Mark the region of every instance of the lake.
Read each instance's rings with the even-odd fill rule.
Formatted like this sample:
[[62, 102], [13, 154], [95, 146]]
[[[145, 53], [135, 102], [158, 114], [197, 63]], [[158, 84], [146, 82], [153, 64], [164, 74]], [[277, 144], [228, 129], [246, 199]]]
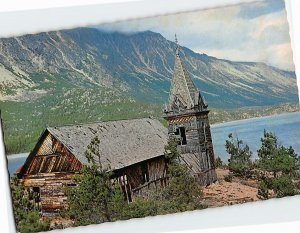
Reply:
[[297, 154], [300, 155], [300, 112], [296, 112], [294, 113], [290, 113], [250, 119], [234, 121], [220, 124], [216, 124], [211, 126], [214, 149], [216, 158], [218, 155], [223, 161], [227, 160], [230, 156], [226, 153], [225, 146], [225, 142], [228, 137], [228, 134], [233, 133], [233, 135], [237, 135], [244, 143], [248, 145], [253, 153], [253, 159], [257, 158], [257, 149], [259, 149], [261, 145], [261, 141], [260, 140], [263, 136], [264, 129], [275, 133], [278, 138], [278, 143], [282, 145], [287, 147], [292, 146]]
[[[228, 136], [228, 134], [232, 133], [244, 141], [244, 143], [248, 144], [250, 148], [253, 152], [253, 158], [257, 158], [257, 150], [260, 146], [260, 140], [263, 136], [264, 129], [275, 133], [278, 137], [278, 141], [281, 145], [288, 146], [292, 146], [296, 152], [296, 153], [300, 155], [300, 112], [296, 112], [294, 113], [290, 113], [265, 117], [255, 118], [243, 120], [234, 121], [225, 123], [216, 124], [211, 126], [212, 136], [215, 154], [216, 158], [218, 156], [222, 158], [222, 160], [227, 162], [227, 160], [229, 157], [225, 149], [225, 142]], [[17, 168], [25, 162], [28, 153], [22, 153], [24, 154], [10, 155], [8, 159], [8, 169], [11, 175], [17, 170]]]

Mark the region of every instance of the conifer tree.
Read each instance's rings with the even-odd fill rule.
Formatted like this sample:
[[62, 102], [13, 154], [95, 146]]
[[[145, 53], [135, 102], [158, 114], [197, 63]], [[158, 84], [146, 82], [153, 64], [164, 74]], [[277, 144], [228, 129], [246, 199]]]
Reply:
[[226, 140], [226, 142], [225, 147], [227, 152], [230, 156], [230, 159], [228, 159], [228, 165], [230, 172], [231, 172], [235, 175], [240, 176], [247, 177], [251, 175], [252, 166], [252, 162], [251, 159], [252, 153], [248, 145], [244, 145], [244, 142], [237, 137], [235, 139], [232, 134], [231, 132], [228, 136], [228, 140]]
[[267, 172], [270, 172], [275, 178], [279, 173], [283, 173], [291, 176], [295, 175], [297, 168], [298, 160], [298, 156], [292, 147], [287, 148], [278, 144], [278, 139], [275, 134], [264, 130], [264, 135], [261, 141], [261, 146], [258, 152], [258, 158], [259, 156], [258, 164], [261, 169]]
[[277, 136], [273, 133], [264, 130], [263, 138], [261, 138], [261, 146], [258, 152], [258, 166], [262, 172], [260, 185], [258, 191], [258, 197], [261, 199], [265, 199], [269, 198], [268, 191], [272, 189], [277, 197], [291, 196], [296, 194], [296, 188], [294, 184], [294, 180], [297, 174], [299, 159], [298, 155], [295, 152], [292, 147], [285, 147], [279, 145]]
[[90, 164], [89, 166], [83, 166], [80, 175], [75, 176], [74, 183], [78, 185], [75, 187], [67, 187], [66, 190], [69, 207], [66, 213], [71, 219], [75, 220], [75, 225], [85, 225], [117, 220], [122, 218], [122, 209], [126, 204], [121, 188], [118, 184], [112, 184], [110, 177], [112, 174], [109, 167], [103, 167], [99, 146], [100, 142], [97, 136], [95, 137], [88, 146], [85, 154], [87, 159]]

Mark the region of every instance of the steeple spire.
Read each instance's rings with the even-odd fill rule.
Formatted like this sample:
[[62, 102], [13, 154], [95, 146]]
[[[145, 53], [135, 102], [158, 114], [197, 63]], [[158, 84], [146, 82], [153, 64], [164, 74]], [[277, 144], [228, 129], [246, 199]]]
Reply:
[[175, 41], [176, 45], [175, 60], [174, 72], [169, 96], [168, 104], [165, 112], [174, 112], [174, 108], [179, 109], [192, 109], [200, 104], [199, 97], [202, 103], [202, 99], [198, 90], [185, 68], [183, 62], [180, 57], [180, 45], [179, 45], [177, 36], [175, 33]]
[[178, 42], [177, 36], [175, 33], [175, 37], [176, 49], [176, 56], [180, 56], [180, 53], [179, 55], [180, 51], [180, 46]]

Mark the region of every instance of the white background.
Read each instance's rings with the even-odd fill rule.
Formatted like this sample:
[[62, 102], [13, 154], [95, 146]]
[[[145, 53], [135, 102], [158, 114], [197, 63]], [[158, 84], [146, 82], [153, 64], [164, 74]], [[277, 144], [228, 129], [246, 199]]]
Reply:
[[[155, 15], [217, 6], [248, 1], [234, 0], [209, 0], [205, 1], [195, 0], [81, 0], [0, 0], [0, 37], [7, 37], [24, 33], [34, 33], [39, 31], [56, 30], [64, 28], [73, 27], [138, 17]], [[188, 232], [222, 233], [233, 232], [270, 232], [274, 233], [281, 232], [300, 232], [300, 196], [288, 198], [277, 199], [261, 202], [225, 207], [172, 215], [152, 217], [115, 223], [108, 223], [95, 226], [67, 229], [62, 232]], [[15, 232], [8, 187], [8, 176], [2, 138], [1, 135], [0, 140], [0, 232]], [[297, 76], [299, 78], [300, 60], [300, 0], [287, 0], [288, 19], [290, 24], [290, 32], [292, 39]], [[300, 82], [298, 78], [298, 87]]]

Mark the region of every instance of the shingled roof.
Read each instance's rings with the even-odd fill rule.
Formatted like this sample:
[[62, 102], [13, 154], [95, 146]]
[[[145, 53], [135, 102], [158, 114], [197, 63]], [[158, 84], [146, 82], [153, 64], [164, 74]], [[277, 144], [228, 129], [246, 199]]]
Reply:
[[172, 112], [175, 105], [176, 106], [181, 106], [185, 109], [193, 109], [195, 106], [202, 105], [201, 107], [207, 107], [200, 93], [192, 79], [186, 69], [182, 60], [180, 56], [180, 46], [178, 43], [177, 38], [175, 38], [176, 44], [177, 44], [175, 56], [175, 60], [174, 71], [169, 96], [168, 103], [165, 110], [167, 112]]
[[141, 119], [125, 120], [93, 123], [50, 128], [46, 128], [51, 134], [69, 149], [72, 154], [83, 164], [89, 164], [85, 156], [85, 152], [92, 139], [98, 135], [100, 142], [100, 147], [101, 161], [103, 166], [110, 165], [111, 169], [115, 170], [149, 159], [160, 156], [164, 154], [164, 148], [167, 143], [168, 138], [167, 129], [156, 119], [145, 118]]

